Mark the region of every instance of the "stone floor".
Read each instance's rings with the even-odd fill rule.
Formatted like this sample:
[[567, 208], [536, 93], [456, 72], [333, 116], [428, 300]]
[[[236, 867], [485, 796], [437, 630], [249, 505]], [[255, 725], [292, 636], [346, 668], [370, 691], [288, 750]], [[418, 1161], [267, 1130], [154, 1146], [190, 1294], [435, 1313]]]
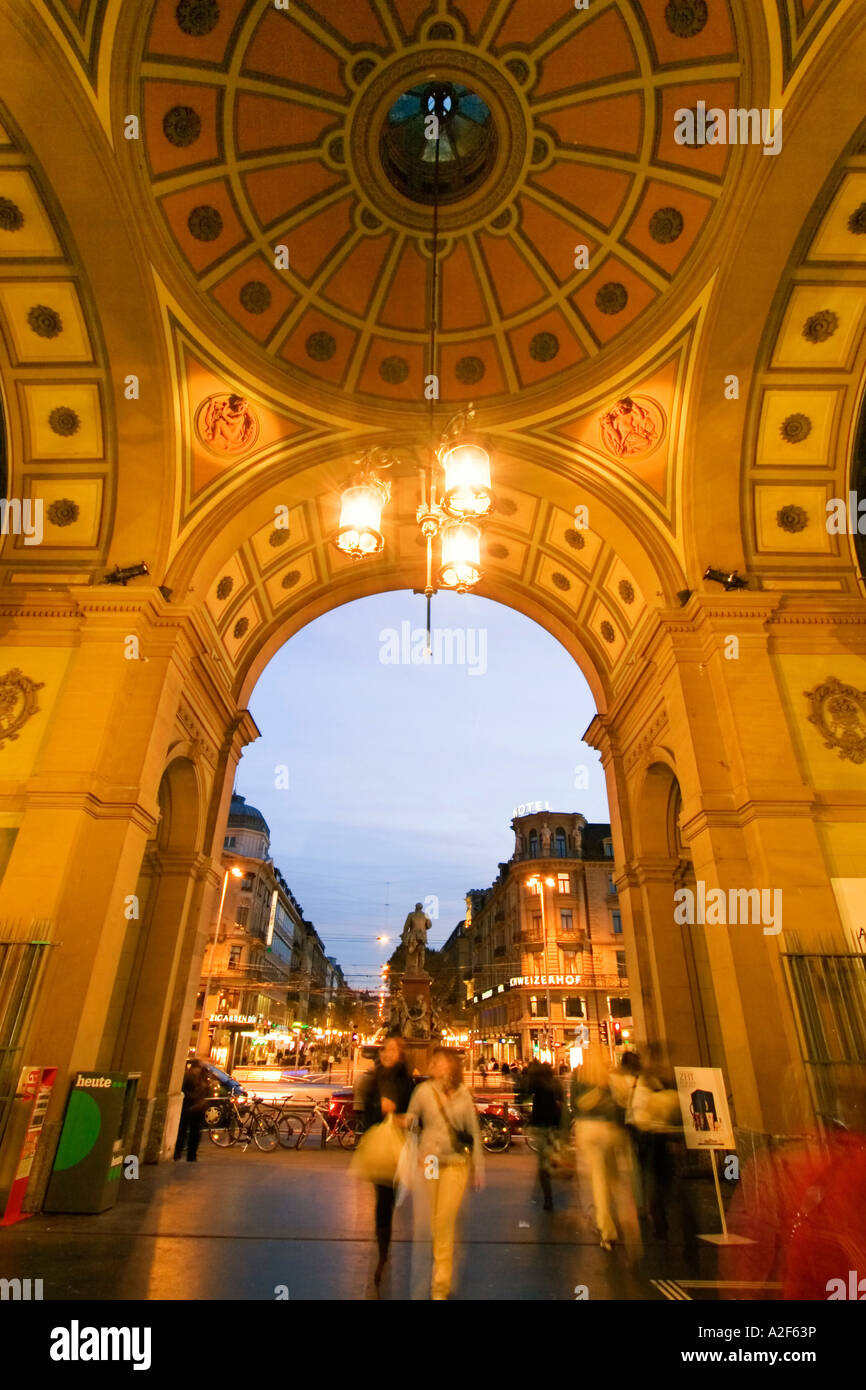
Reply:
[[[204, 1139], [196, 1165], [184, 1161], [143, 1168], [138, 1180], [121, 1180], [118, 1206], [100, 1215], [39, 1215], [0, 1232], [0, 1277], [42, 1278], [45, 1300], [273, 1300], [280, 1285], [292, 1300], [361, 1300], [372, 1297], [373, 1188], [350, 1177], [348, 1153], [314, 1146], [299, 1152], [220, 1151]], [[507, 1154], [488, 1156], [486, 1190], [466, 1196], [460, 1236], [458, 1298], [464, 1300], [574, 1301], [577, 1286], [585, 1286], [590, 1300], [661, 1300], [714, 1299], [715, 1252], [707, 1245], [688, 1253], [674, 1236], [669, 1246], [648, 1242], [642, 1263], [630, 1274], [622, 1251], [602, 1252], [594, 1232], [585, 1180], [558, 1181], [555, 1185], [556, 1212], [544, 1213], [535, 1183], [535, 1161], [525, 1148], [516, 1144]], [[399, 1299], [408, 1297], [411, 1230], [409, 1204], [396, 1212], [391, 1268], [381, 1296]], [[692, 1183], [701, 1214], [700, 1230], [718, 1230], [710, 1183]]]

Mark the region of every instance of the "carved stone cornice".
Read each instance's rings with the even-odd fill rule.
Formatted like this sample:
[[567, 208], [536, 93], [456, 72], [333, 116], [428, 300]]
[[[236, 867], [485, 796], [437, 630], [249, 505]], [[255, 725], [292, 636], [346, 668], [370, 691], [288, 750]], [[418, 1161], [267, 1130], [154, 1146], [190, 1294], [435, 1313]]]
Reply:
[[217, 750], [188, 705], [182, 703], [178, 708], [175, 718], [191, 744], [190, 755], [194, 762], [203, 756], [210, 764], [215, 764], [217, 757]]
[[658, 738], [669, 723], [667, 712], [663, 707], [649, 723], [643, 726], [636, 740], [629, 747], [625, 757], [625, 768], [627, 772], [632, 771], [636, 765], [644, 759], [654, 745], [658, 742]]

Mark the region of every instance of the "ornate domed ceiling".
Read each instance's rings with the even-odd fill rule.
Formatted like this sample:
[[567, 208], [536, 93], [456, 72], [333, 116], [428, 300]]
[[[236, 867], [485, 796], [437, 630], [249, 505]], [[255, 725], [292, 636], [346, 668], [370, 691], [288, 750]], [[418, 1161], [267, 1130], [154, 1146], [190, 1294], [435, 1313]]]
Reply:
[[433, 82], [451, 84], [455, 120], [442, 144], [438, 371], [442, 401], [491, 400], [552, 383], [602, 353], [652, 312], [670, 285], [697, 256], [726, 184], [730, 147], [675, 144], [674, 112], [703, 98], [725, 108], [739, 105], [739, 64], [728, 0], [614, 0], [581, 10], [532, 0], [466, 0], [448, 7], [417, 0], [357, 0], [311, 4], [293, 0], [287, 11], [249, 0], [162, 0], [143, 9], [140, 72], [144, 146], [139, 175], [146, 178], [164, 243], [185, 278], [243, 351], [301, 381], [386, 402], [418, 402], [427, 372], [431, 263], [430, 163], [422, 147], [425, 92]]

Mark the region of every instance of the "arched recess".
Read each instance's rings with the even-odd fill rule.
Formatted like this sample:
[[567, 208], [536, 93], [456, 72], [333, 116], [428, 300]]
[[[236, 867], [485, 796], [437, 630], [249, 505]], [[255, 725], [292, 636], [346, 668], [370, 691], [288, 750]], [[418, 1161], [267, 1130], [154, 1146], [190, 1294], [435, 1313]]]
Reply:
[[674, 923], [674, 892], [693, 878], [690, 859], [683, 846], [680, 824], [682, 796], [672, 757], [667, 749], [657, 747], [647, 750], [644, 771], [635, 778], [631, 821], [636, 853], [619, 893], [624, 912], [629, 977], [639, 983], [633, 992], [632, 1005], [639, 1034], [664, 1044], [669, 1064], [710, 1064], [704, 1001], [699, 982], [694, 941], [688, 937], [689, 928]]
[[[755, 481], [772, 482], [786, 462], [778, 453], [756, 465], [756, 440], [767, 386], [795, 387], [793, 372], [807, 388], [799, 364], [771, 359], [780, 319], [790, 300], [790, 271], [799, 264], [837, 187], [846, 156], [863, 147], [862, 107], [850, 99], [859, 87], [866, 58], [866, 31], [861, 8], [855, 5], [839, 22], [820, 59], [803, 70], [795, 91], [784, 107], [784, 142], [778, 156], [765, 158], [757, 146], [750, 151], [748, 183], [744, 179], [742, 195], [750, 210], [730, 255], [722, 259], [712, 309], [699, 351], [686, 439], [685, 510], [692, 522], [686, 540], [689, 587], [698, 589], [706, 566], [763, 572], [774, 564], [758, 555], [755, 540], [762, 531]], [[831, 289], [838, 260], [835, 256], [802, 277]], [[828, 386], [828, 364], [816, 362], [815, 385]], [[772, 509], [771, 536], [784, 541], [786, 532], [776, 530], [775, 511], [786, 502], [782, 496]], [[726, 397], [724, 384], [731, 375], [738, 379], [738, 397]], [[828, 451], [836, 449], [838, 420], [825, 445]], [[791, 334], [804, 344], [799, 321]], [[706, 580], [704, 590], [718, 595], [718, 587]], [[764, 587], [805, 587], [798, 586], [764, 582]], [[775, 438], [783, 416], [771, 423]], [[788, 461], [796, 463], [796, 449], [788, 449]], [[813, 429], [811, 445], [819, 438]]]
[[140, 916], [130, 915], [115, 982], [116, 1011], [110, 1036], [105, 1036], [104, 1049], [114, 1069], [141, 1071], [134, 1151], [146, 1161], [156, 1161], [164, 1140], [173, 1139], [184, 1060], [188, 1049], [191, 984], [198, 979], [201, 960], [199, 924], [210, 863], [203, 850], [204, 812], [207, 795], [189, 745], [180, 745], [165, 770], [157, 790], [160, 816], [156, 831], [144, 852], [133, 908]]

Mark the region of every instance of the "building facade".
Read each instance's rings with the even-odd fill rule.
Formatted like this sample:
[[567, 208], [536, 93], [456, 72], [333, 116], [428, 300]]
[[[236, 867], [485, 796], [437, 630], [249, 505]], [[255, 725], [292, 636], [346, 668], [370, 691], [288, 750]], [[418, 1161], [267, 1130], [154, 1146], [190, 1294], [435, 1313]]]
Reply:
[[491, 887], [468, 894], [467, 936], [469, 944], [471, 980], [467, 985], [467, 1013], [472, 1024], [474, 1060], [529, 1061], [534, 1057], [574, 1065], [576, 1049], [591, 1041], [613, 1050], [631, 1041], [633, 1030], [622, 916], [619, 909], [610, 825], [588, 823], [581, 814], [545, 811], [514, 818], [515, 848], [511, 860], [499, 865], [499, 875]]
[[211, 938], [205, 954], [193, 1028], [191, 1049], [225, 1067], [273, 1062], [281, 1055], [302, 1058], [311, 1050], [308, 1036], [328, 1026], [330, 1007], [346, 985], [338, 961], [325, 955], [325, 946], [271, 859], [269, 826], [260, 812], [233, 793], [224, 844], [222, 908], [215, 938]]

